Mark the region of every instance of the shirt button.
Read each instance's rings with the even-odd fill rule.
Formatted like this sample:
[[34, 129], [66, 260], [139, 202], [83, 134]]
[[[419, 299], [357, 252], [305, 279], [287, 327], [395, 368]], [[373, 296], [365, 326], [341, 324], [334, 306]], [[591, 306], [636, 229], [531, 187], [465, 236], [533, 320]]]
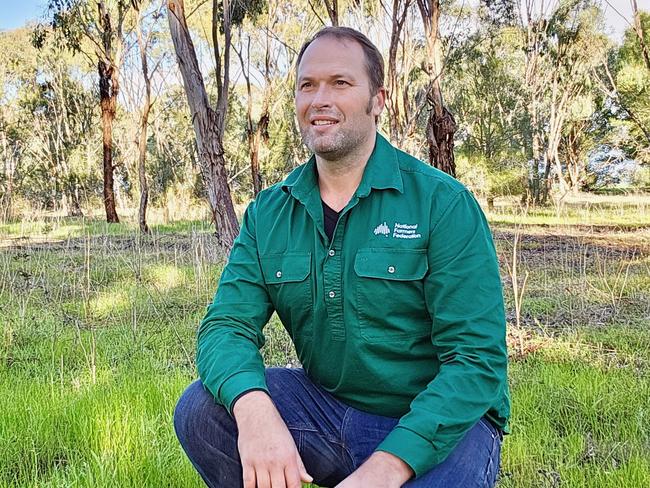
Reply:
[[395, 267], [393, 266], [389, 266], [388, 269], [388, 273], [389, 273], [393, 274], [395, 271]]
[[282, 272], [281, 271], [277, 271], [276, 273], [276, 277], [279, 278], [283, 277], [282, 276]]
[[334, 249], [330, 249], [328, 252], [328, 255], [331, 257], [335, 255], [336, 253]]
[[330, 298], [334, 298], [336, 295], [337, 294], [333, 291], [330, 291], [328, 295]]

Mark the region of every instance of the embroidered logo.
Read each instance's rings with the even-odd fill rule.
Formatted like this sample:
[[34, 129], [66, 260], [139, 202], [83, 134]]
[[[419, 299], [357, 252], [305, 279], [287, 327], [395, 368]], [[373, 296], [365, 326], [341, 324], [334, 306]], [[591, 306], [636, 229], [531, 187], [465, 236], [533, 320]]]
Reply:
[[395, 223], [393, 232], [392, 237], [396, 238], [409, 239], [420, 238], [423, 236], [417, 232], [418, 226], [420, 224], [407, 224]]
[[385, 221], [383, 223], [377, 226], [374, 230], [374, 234], [377, 235], [381, 234], [385, 236], [389, 236], [391, 232], [390, 233], [390, 229]]

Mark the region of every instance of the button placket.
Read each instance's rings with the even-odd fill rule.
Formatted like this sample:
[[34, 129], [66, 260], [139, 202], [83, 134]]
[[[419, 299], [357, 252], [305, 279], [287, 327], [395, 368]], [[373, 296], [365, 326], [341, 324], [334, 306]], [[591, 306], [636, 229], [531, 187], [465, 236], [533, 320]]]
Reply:
[[335, 233], [331, 241], [330, 248], [326, 251], [327, 257], [324, 261], [323, 268], [323, 279], [325, 298], [325, 304], [329, 321], [332, 339], [336, 341], [341, 341], [345, 339], [346, 334], [344, 326], [343, 309], [342, 278], [342, 255], [340, 251], [342, 247], [343, 233], [349, 212], [345, 212], [339, 219], [336, 228]]

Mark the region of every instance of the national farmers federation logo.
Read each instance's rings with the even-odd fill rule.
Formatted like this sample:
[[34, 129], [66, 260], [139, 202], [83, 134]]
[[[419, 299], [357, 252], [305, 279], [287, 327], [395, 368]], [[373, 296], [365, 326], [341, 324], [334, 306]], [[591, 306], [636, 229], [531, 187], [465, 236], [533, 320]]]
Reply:
[[[421, 238], [423, 236], [418, 231], [419, 224], [413, 224], [395, 223], [392, 233], [392, 238], [411, 239]], [[391, 232], [390, 228], [385, 221], [383, 223], [374, 228], [374, 235], [382, 235], [386, 237], [391, 237]]]

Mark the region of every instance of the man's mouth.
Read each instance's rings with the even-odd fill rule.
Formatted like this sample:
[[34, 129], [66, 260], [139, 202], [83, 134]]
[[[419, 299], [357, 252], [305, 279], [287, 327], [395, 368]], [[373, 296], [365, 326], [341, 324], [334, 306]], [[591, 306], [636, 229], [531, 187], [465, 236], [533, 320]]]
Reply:
[[339, 122], [337, 119], [326, 117], [321, 116], [316, 118], [312, 118], [310, 122], [312, 126], [325, 126], [334, 125], [338, 123]]

